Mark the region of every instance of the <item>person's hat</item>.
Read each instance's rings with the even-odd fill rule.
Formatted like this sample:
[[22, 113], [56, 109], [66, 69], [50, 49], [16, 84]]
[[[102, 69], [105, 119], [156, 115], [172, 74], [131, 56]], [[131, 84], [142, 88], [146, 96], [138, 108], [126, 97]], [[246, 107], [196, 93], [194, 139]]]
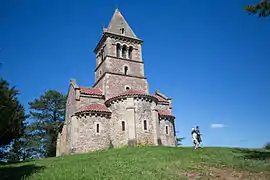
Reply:
[[193, 127], [192, 130], [195, 130]]

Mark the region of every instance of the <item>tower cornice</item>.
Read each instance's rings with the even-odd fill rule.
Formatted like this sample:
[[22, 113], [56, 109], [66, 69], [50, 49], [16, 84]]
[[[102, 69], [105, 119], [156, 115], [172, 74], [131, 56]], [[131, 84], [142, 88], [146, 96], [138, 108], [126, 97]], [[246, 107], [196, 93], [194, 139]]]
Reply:
[[98, 43], [94, 50], [95, 53], [97, 53], [100, 47], [104, 42], [107, 38], [108, 37], [110, 37], [116, 39], [123, 40], [128, 42], [132, 42], [136, 43], [141, 44], [143, 43], [143, 39], [142, 41], [141, 39], [132, 37], [119, 34], [109, 32], [105, 30], [103, 33], [102, 37]]

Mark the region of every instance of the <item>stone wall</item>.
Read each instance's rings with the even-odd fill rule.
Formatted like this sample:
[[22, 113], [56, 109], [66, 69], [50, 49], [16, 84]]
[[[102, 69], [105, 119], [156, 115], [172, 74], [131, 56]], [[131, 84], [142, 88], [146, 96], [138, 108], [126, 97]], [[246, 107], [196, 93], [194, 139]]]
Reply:
[[142, 61], [142, 57], [141, 53], [142, 51], [141, 44], [136, 43], [131, 41], [131, 40], [128, 41], [125, 39], [114, 38], [108, 37], [105, 43], [107, 44], [109, 48], [108, 49], [108, 55], [115, 57], [116, 57], [116, 47], [118, 42], [121, 46], [126, 45], [128, 47], [132, 46], [133, 47], [132, 56], [132, 60], [138, 61]]
[[[107, 117], [98, 115], [90, 114], [85, 114], [82, 116], [77, 117], [77, 123], [78, 125], [76, 129], [74, 129], [74, 134], [73, 145], [74, 143], [73, 153], [84, 153], [97, 150], [104, 149], [108, 148], [110, 144], [110, 132], [109, 123], [110, 119]], [[97, 126], [99, 126], [99, 132], [97, 132]]]
[[[136, 136], [137, 142], [142, 144], [149, 145], [155, 145], [156, 142], [154, 138], [155, 136], [154, 132], [155, 133], [154, 129], [156, 125], [153, 119], [152, 118], [152, 112], [151, 108], [153, 101], [151, 102], [146, 99], [142, 98], [136, 98], [134, 101], [135, 111], [136, 131]], [[144, 128], [144, 121], [146, 121], [146, 131]]]
[[108, 57], [105, 63], [107, 63], [108, 71], [110, 72], [122, 74], [124, 75], [124, 66], [127, 66], [128, 68], [127, 75], [142, 77], [144, 77], [144, 64], [141, 62], [133, 61], [122, 59], [110, 57]]
[[[175, 141], [174, 128], [175, 128], [172, 122], [169, 120], [165, 118], [161, 118], [160, 121], [160, 136], [161, 142], [163, 146], [175, 146]], [[166, 130], [166, 126], [167, 128], [167, 133]]]
[[[128, 128], [130, 124], [129, 123], [127, 117], [125, 117], [126, 110], [127, 104], [127, 99], [123, 99], [119, 101], [115, 103], [114, 103], [109, 107], [112, 112], [112, 114], [110, 122], [110, 131], [112, 143], [114, 146], [115, 147], [119, 147], [127, 145], [129, 137], [128, 136], [129, 130]], [[125, 129], [123, 132], [122, 127], [122, 121], [126, 122], [125, 123]]]
[[146, 79], [143, 79], [125, 76], [121, 76], [117, 75], [107, 74], [106, 87], [106, 99], [108, 99], [126, 91], [125, 86], [129, 86], [131, 89], [146, 92], [144, 93], [148, 93], [148, 84]]
[[156, 107], [157, 110], [166, 110], [171, 111], [171, 109], [169, 109], [170, 106], [166, 104], [164, 104], [158, 103]]
[[60, 147], [59, 154], [62, 155], [68, 154], [67, 139], [67, 132], [66, 125], [64, 125], [62, 129], [62, 132], [60, 136]]
[[77, 111], [84, 107], [93, 103], [104, 104], [104, 98], [100, 97], [87, 95], [83, 95], [81, 94], [80, 98], [80, 102], [79, 100], [78, 103], [76, 111]]

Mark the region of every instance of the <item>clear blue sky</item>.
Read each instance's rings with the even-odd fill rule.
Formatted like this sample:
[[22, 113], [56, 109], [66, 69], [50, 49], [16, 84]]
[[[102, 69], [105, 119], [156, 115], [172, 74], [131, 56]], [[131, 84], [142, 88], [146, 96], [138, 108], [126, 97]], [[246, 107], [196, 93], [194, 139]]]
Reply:
[[[179, 136], [186, 137], [183, 145], [191, 145], [190, 132], [192, 126], [200, 125], [205, 146], [227, 146], [260, 147], [270, 140], [269, 128], [270, 124], [270, 32], [270, 19], [259, 20], [254, 16], [249, 16], [242, 10], [245, 4], [256, 2], [260, 0], [234, 0], [218, 1], [214, 0], [202, 1], [154, 1], [137, 0], [134, 5], [129, 1], [107, 1], [103, 0], [89, 1], [82, 0], [64, 1], [47, 0], [43, 1], [30, 0], [26, 1], [16, 0], [0, 1], [0, 60], [4, 63], [0, 69], [0, 75], [16, 86], [21, 91], [20, 100], [27, 108], [27, 102], [37, 98], [47, 90], [52, 89], [58, 90], [63, 93], [67, 93], [70, 78], [76, 78], [79, 85], [92, 86], [94, 81], [95, 56], [93, 50], [100, 38], [102, 25], [107, 26], [118, 2], [121, 12], [138, 37], [144, 40], [143, 49], [143, 59], [145, 63], [145, 72], [152, 92], [158, 89], [163, 93], [173, 98], [173, 112], [176, 117], [176, 126]], [[211, 129], [211, 124], [221, 124], [215, 125]]]

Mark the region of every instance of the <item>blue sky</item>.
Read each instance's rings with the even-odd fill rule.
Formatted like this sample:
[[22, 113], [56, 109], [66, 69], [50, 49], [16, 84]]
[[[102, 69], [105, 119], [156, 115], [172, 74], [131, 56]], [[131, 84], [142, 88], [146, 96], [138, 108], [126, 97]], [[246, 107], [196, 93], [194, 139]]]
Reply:
[[0, 61], [4, 63], [0, 68], [0, 75], [16, 86], [21, 91], [20, 100], [27, 108], [27, 102], [37, 98], [47, 90], [52, 89], [58, 90], [63, 93], [67, 93], [70, 78], [76, 78], [79, 85], [92, 86], [94, 82], [95, 57], [93, 50], [100, 38], [102, 26], [107, 26], [118, 2], [121, 12], [138, 37], [144, 40], [143, 49], [143, 59], [145, 63], [145, 74], [148, 79], [151, 93], [158, 89], [163, 93], [173, 98], [173, 112], [176, 117], [176, 126], [179, 136], [186, 137], [183, 145], [191, 146], [190, 131], [192, 126], [200, 125], [205, 146], [223, 146], [260, 147], [270, 140], [269, 128], [270, 122], [270, 59], [269, 55], [270, 29], [270, 18], [260, 20], [254, 16], [249, 16], [242, 10], [245, 4], [254, 3], [260, 0], [238, 0], [216, 1], [212, 0], [195, 2], [191, 1], [144, 1], [138, 0], [133, 4], [129, 1], [87, 1], [83, 0], [63, 1], [9, 0], [11, 1], [0, 1]]

